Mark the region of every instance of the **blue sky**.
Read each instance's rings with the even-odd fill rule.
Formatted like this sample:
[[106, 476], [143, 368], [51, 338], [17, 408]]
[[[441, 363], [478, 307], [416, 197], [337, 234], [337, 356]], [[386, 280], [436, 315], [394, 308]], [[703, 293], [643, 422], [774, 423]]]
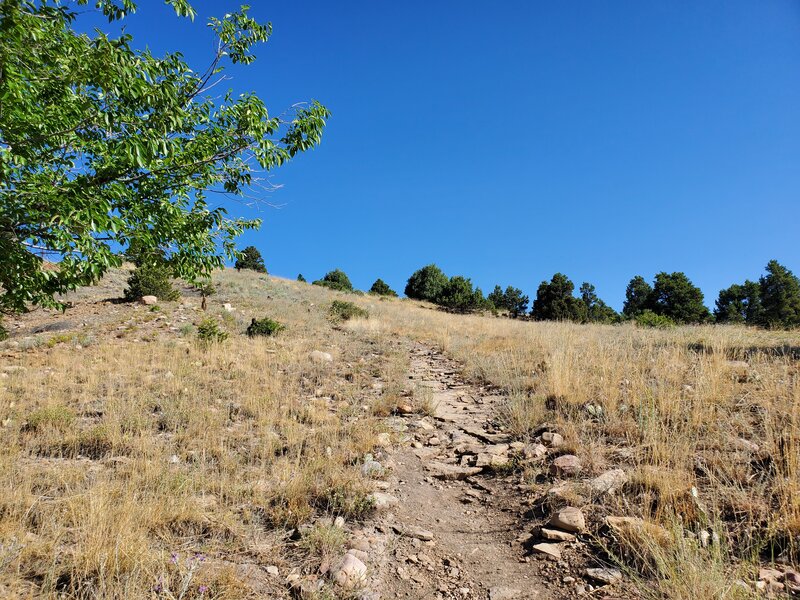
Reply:
[[[800, 211], [800, 4], [796, 0], [616, 1], [363, 1], [251, 2], [253, 16], [273, 23], [275, 33], [251, 67], [232, 69], [234, 91], [256, 91], [276, 114], [297, 101], [319, 99], [333, 112], [322, 146], [273, 173], [271, 181], [284, 187], [264, 199], [283, 208], [262, 207], [263, 228], [241, 239], [260, 248], [271, 274], [315, 278], [336, 267], [346, 270], [357, 287], [366, 289], [379, 276], [401, 292], [408, 277], [417, 268], [434, 261], [448, 273], [468, 276], [488, 293], [495, 284], [518, 286], [533, 297], [540, 281], [561, 270], [576, 282], [591, 281], [609, 304], [620, 309], [628, 280], [638, 273], [649, 279], [658, 271], [683, 271], [703, 289], [710, 307], [722, 287], [759, 275], [771, 257], [800, 273], [800, 249], [797, 236]], [[194, 2], [199, 18], [193, 23], [176, 17], [156, 0], [140, 0], [139, 13], [125, 22], [138, 47], [147, 45], [157, 53], [180, 49], [192, 66], [203, 67], [213, 51], [206, 18], [238, 7], [239, 1]], [[230, 212], [252, 216], [235, 202]]]

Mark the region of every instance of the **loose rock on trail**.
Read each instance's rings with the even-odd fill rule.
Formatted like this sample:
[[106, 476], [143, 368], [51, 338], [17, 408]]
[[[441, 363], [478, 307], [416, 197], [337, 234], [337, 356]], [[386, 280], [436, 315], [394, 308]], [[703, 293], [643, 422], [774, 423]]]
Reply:
[[520, 542], [519, 495], [513, 491], [519, 480], [504, 470], [514, 450], [509, 436], [494, 430], [490, 424], [501, 396], [483, 387], [468, 383], [458, 374], [458, 365], [445, 356], [417, 343], [412, 347], [410, 377], [414, 384], [430, 389], [433, 416], [407, 415], [392, 418], [391, 425], [415, 440], [411, 446], [403, 446], [392, 455], [393, 467], [388, 492], [400, 500], [387, 508], [384, 518], [387, 530], [395, 534], [379, 569], [380, 597], [439, 598], [510, 600], [548, 597], [540, 584], [537, 564], [527, 558]]

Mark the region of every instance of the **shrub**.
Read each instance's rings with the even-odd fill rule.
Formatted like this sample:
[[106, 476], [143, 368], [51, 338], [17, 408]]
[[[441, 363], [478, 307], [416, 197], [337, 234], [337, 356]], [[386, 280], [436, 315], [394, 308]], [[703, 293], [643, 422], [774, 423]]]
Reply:
[[284, 325], [269, 318], [265, 318], [258, 320], [253, 318], [245, 333], [250, 337], [259, 336], [272, 336], [285, 329]]
[[675, 322], [670, 318], [666, 316], [658, 314], [648, 309], [645, 309], [635, 316], [635, 321], [638, 326], [662, 329], [670, 328], [675, 326]]
[[0, 341], [4, 341], [4, 340], [8, 339], [9, 336], [7, 331], [4, 327], [1, 321], [0, 323]]
[[448, 277], [434, 264], [430, 264], [414, 272], [409, 279], [405, 288], [405, 295], [409, 298], [432, 302], [436, 302], [443, 290], [449, 281]]
[[298, 282], [305, 282], [307, 281], [305, 277], [301, 274], [298, 274], [297, 279]]
[[204, 343], [209, 343], [222, 342], [228, 338], [228, 334], [224, 331], [220, 329], [219, 325], [215, 319], [211, 317], [203, 319], [197, 328], [197, 335], [199, 340]]
[[351, 302], [335, 300], [333, 301], [329, 310], [329, 314], [332, 320], [337, 321], [346, 321], [355, 318], [363, 318], [365, 319], [369, 317], [369, 312]]
[[39, 431], [45, 429], [51, 428], [63, 433], [68, 429], [75, 419], [75, 413], [67, 407], [56, 405], [36, 410], [28, 416], [26, 424], [26, 429], [33, 431]]
[[125, 300], [134, 301], [144, 296], [150, 295], [155, 296], [160, 300], [169, 301], [177, 300], [180, 296], [179, 292], [174, 288], [171, 282], [172, 273], [168, 267], [163, 265], [144, 265], [136, 268], [128, 280], [128, 286], [124, 292]]
[[240, 253], [234, 265], [237, 270], [246, 269], [252, 270], [261, 273], [267, 273], [262, 256], [258, 249], [253, 246], [248, 246]]
[[394, 290], [389, 287], [382, 279], [378, 278], [373, 284], [369, 291], [370, 295], [371, 294], [382, 296], [386, 296], [397, 297], [398, 295]]
[[340, 291], [353, 292], [353, 287], [348, 275], [339, 269], [334, 270], [329, 272], [320, 280], [313, 281], [313, 285], [317, 285]]

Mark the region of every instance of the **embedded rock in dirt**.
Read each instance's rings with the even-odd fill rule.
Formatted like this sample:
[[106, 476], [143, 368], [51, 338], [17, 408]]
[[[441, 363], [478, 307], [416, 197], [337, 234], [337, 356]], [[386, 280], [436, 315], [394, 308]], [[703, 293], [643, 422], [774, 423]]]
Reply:
[[585, 530], [586, 526], [585, 517], [582, 511], [575, 507], [568, 506], [560, 509], [553, 514], [549, 522], [550, 526], [572, 533], [579, 533]]
[[542, 444], [529, 444], [524, 447], [522, 452], [525, 459], [529, 460], [533, 460], [538, 459], [544, 457], [547, 453], [547, 448]]
[[622, 579], [622, 574], [618, 569], [610, 568], [587, 568], [585, 572], [587, 576], [602, 583], [610, 585]]
[[546, 528], [541, 528], [540, 532], [541, 538], [552, 541], [565, 542], [571, 541], [575, 539], [575, 535], [574, 534], [559, 530]]
[[432, 532], [422, 528], [412, 526], [410, 527], [394, 526], [394, 530], [401, 535], [418, 539], [422, 541], [429, 541], [433, 540], [434, 536]]
[[373, 492], [367, 497], [373, 504], [377, 510], [381, 510], [389, 508], [399, 503], [399, 499], [390, 494], [381, 492]]
[[581, 461], [577, 456], [568, 454], [557, 457], [553, 462], [550, 469], [551, 474], [555, 476], [575, 476], [581, 471], [582, 467]]
[[489, 600], [516, 600], [522, 597], [522, 593], [520, 589], [505, 587], [494, 587], [489, 589]]
[[544, 432], [541, 436], [542, 442], [547, 446], [553, 448], [557, 448], [563, 445], [564, 439], [560, 434], [553, 432]]
[[434, 477], [445, 480], [461, 480], [467, 477], [478, 474], [482, 471], [482, 467], [461, 467], [454, 465], [434, 461], [425, 465], [425, 468], [431, 472]]
[[357, 587], [364, 581], [366, 574], [366, 565], [358, 558], [352, 554], [347, 553], [334, 571], [333, 579], [344, 588], [351, 589]]
[[623, 486], [628, 480], [627, 474], [621, 469], [612, 469], [600, 475], [589, 482], [589, 486], [595, 493], [612, 493]]
[[559, 544], [549, 543], [539, 543], [532, 546], [532, 549], [537, 552], [548, 556], [557, 560], [561, 560], [561, 550]]
[[143, 296], [138, 300], [141, 304], [150, 306], [151, 305], [156, 305], [158, 301], [158, 297], [151, 295], [145, 295], [147, 296]]

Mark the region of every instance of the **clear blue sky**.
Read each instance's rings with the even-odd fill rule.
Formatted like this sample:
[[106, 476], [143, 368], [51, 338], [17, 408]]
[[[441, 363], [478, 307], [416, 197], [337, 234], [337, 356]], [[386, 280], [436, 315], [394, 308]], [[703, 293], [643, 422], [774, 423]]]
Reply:
[[[683, 271], [702, 288], [711, 307], [720, 288], [761, 274], [768, 259], [776, 258], [800, 275], [800, 3], [796, 0], [617, 1], [420, 1], [255, 2], [251, 14], [274, 25], [274, 35], [249, 68], [232, 70], [235, 91], [256, 91], [275, 113], [300, 100], [319, 99], [333, 112], [322, 146], [273, 173], [273, 181], [284, 187], [266, 199], [284, 208], [263, 208], [264, 228], [241, 239], [260, 248], [271, 273], [294, 278], [301, 271], [310, 281], [337, 267], [346, 271], [357, 287], [366, 289], [379, 276], [401, 292], [407, 278], [416, 268], [434, 261], [449, 274], [466, 274], [487, 293], [495, 283], [516, 285], [533, 297], [540, 281], [561, 270], [576, 282], [593, 281], [601, 298], [620, 309], [628, 280], [638, 273], [649, 279], [658, 271]], [[140, 0], [140, 13], [125, 21], [138, 46], [149, 45], [155, 52], [180, 49], [197, 69], [205, 65], [213, 49], [205, 18], [237, 8], [239, 1], [196, 2], [197, 21], [180, 20], [157, 0]]]

